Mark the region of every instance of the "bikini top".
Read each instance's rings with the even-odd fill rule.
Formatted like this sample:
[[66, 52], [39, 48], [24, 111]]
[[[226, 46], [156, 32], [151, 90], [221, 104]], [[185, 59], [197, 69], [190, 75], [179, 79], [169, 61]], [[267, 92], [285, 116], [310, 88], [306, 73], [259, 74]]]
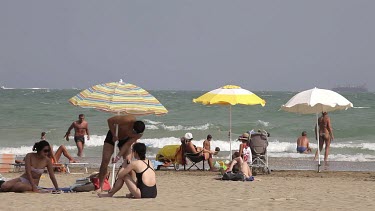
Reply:
[[154, 171], [149, 164], [149, 159], [147, 164], [146, 162], [142, 160], [142, 162], [144, 162], [147, 166], [142, 172], [138, 173], [136, 172], [137, 183], [137, 187], [140, 187], [142, 185], [146, 185], [144, 184], [142, 179], [143, 173], [149, 169], [153, 170]]
[[43, 174], [44, 170], [44, 168], [38, 169], [35, 168], [31, 166], [31, 171], [38, 174]]

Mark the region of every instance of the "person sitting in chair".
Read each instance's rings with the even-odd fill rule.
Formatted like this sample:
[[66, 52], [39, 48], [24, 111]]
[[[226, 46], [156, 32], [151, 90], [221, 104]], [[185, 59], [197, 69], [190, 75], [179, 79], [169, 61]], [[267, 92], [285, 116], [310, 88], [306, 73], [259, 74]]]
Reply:
[[185, 140], [186, 146], [186, 152], [188, 153], [195, 154], [199, 154], [203, 155], [205, 160], [209, 160], [208, 161], [210, 168], [211, 171], [217, 170], [216, 169], [213, 165], [212, 159], [212, 155], [216, 155], [218, 152], [205, 149], [205, 148], [200, 147], [196, 147], [191, 141], [193, 140], [193, 136], [192, 133], [186, 133], [184, 137], [183, 136], [183, 140]]

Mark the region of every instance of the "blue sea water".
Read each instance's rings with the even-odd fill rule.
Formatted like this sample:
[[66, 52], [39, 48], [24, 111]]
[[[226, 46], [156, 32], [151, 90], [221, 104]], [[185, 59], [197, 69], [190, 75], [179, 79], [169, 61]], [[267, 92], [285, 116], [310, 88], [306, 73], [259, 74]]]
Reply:
[[[47, 139], [56, 148], [63, 143], [74, 156], [77, 152], [74, 141], [66, 142], [63, 137], [67, 129], [80, 113], [85, 114], [92, 138], [86, 142], [85, 155], [89, 157], [100, 157], [104, 138], [108, 130], [106, 119], [112, 115], [91, 109], [85, 109], [73, 106], [68, 103], [68, 99], [77, 94], [81, 90], [26, 89], [8, 89], [0, 91], [0, 153], [13, 153], [22, 156], [31, 151], [32, 146], [39, 138], [42, 131], [47, 132]], [[149, 156], [154, 156], [161, 147], [170, 144], [179, 144], [179, 138], [187, 132], [193, 133], [195, 144], [200, 146], [208, 133], [213, 136], [212, 147], [220, 147], [222, 151], [218, 156], [226, 157], [230, 148], [228, 135], [229, 125], [229, 107], [221, 106], [206, 106], [193, 103], [192, 99], [200, 96], [204, 91], [150, 91], [170, 112], [165, 116], [143, 116], [138, 118], [146, 122], [146, 130], [143, 137], [140, 141], [146, 143], [149, 148]], [[232, 106], [232, 149], [238, 149], [239, 144], [235, 139], [244, 132], [253, 129], [265, 129], [271, 134], [268, 150], [270, 157], [281, 158], [279, 157], [310, 159], [312, 155], [302, 155], [295, 152], [297, 138], [303, 130], [307, 131], [313, 148], [318, 147], [313, 133], [316, 119], [314, 115], [300, 115], [281, 111], [280, 106], [285, 103], [296, 93], [290, 92], [254, 92], [267, 101], [266, 107], [240, 105]], [[331, 144], [330, 160], [337, 161], [375, 161], [375, 130], [374, 126], [375, 108], [375, 93], [344, 93], [343, 95], [354, 104], [354, 108], [330, 113], [335, 139]]]

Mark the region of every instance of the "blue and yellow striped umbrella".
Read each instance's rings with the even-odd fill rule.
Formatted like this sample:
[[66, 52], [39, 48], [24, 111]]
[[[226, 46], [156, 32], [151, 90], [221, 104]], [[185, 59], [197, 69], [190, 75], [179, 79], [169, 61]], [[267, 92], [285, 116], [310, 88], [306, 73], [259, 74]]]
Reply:
[[120, 80], [120, 82], [113, 82], [101, 84], [96, 85], [84, 90], [69, 100], [70, 104], [84, 108], [93, 108], [101, 111], [119, 114], [144, 115], [148, 115], [152, 114], [157, 115], [162, 115], [168, 112], [166, 108], [153, 96], [143, 89], [135, 85], [129, 83], [125, 83]]

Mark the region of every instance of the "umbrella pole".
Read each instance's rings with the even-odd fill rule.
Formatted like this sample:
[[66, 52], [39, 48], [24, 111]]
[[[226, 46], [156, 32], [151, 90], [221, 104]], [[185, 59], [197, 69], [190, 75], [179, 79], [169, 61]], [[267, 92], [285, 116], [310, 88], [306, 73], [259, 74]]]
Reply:
[[229, 119], [229, 136], [230, 148], [230, 152], [229, 159], [231, 159], [232, 152], [232, 148], [231, 135], [231, 104], [229, 107], [229, 114], [230, 112]]
[[[115, 181], [115, 173], [116, 163], [113, 163], [112, 166], [112, 177], [111, 182], [111, 186], [112, 188]], [[117, 140], [114, 145], [114, 149], [113, 158], [117, 157], [116, 156], [116, 144]], [[116, 135], [118, 138], [118, 127], [119, 127], [117, 123], [116, 125]]]
[[318, 120], [319, 116], [318, 118], [318, 113], [316, 113], [316, 133], [318, 145], [318, 150], [317, 148], [318, 152], [318, 172], [320, 172], [320, 165], [321, 167], [320, 158], [320, 142], [319, 137], [320, 139], [319, 134], [319, 127]]

